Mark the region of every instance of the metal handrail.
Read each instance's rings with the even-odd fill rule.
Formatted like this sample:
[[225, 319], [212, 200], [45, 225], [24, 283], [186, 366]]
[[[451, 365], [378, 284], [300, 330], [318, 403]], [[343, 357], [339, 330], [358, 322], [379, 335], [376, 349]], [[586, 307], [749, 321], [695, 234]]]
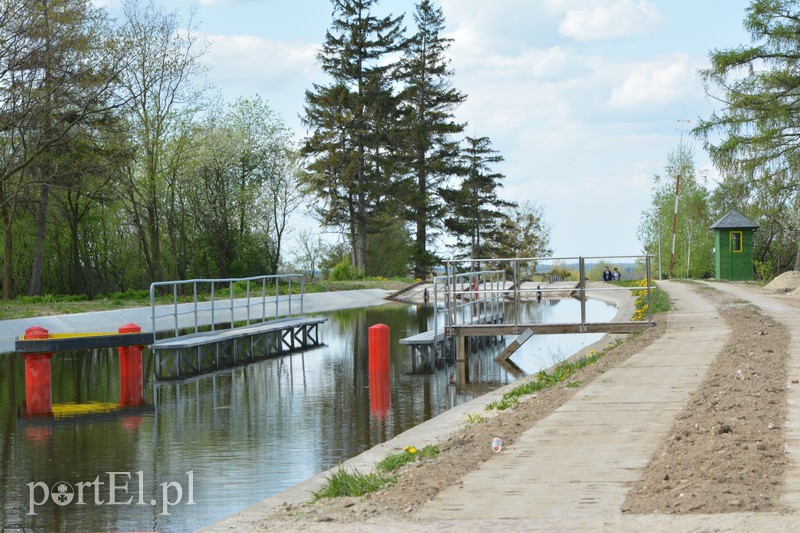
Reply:
[[[445, 265], [448, 282], [445, 286], [445, 299], [448, 309], [448, 321], [445, 328], [449, 335], [452, 327], [471, 324], [466, 321], [459, 323], [457, 313], [458, 305], [454, 303], [457, 299], [457, 295], [468, 293], [471, 289], [457, 288], [456, 276], [470, 276], [477, 272], [456, 273], [458, 264], [468, 264], [468, 269], [475, 270], [475, 266], [487, 263], [496, 265], [509, 264], [513, 274], [513, 299], [517, 304], [520, 300], [522, 291], [519, 281], [519, 266], [520, 262], [569, 261], [578, 261], [579, 267], [579, 274], [578, 287], [572, 290], [578, 291], [581, 304], [580, 330], [585, 331], [587, 323], [586, 316], [586, 290], [598, 291], [615, 290], [623, 290], [632, 291], [646, 289], [647, 293], [648, 322], [653, 324], [652, 305], [652, 291], [651, 262], [652, 254], [632, 255], [579, 257], [544, 257], [477, 259], [453, 259], [447, 260]], [[620, 286], [586, 289], [586, 260], [593, 259], [611, 260], [628, 259], [644, 259], [646, 286]], [[515, 333], [520, 334], [519, 307], [516, 304], [513, 319]], [[536, 292], [563, 292], [564, 289], [536, 288]], [[493, 293], [507, 293], [508, 291], [491, 289]], [[506, 273], [506, 270], [493, 271]], [[505, 290], [505, 277], [502, 286]]]
[[[292, 302], [299, 303], [301, 316], [304, 311], [304, 276], [300, 274], [281, 274], [239, 278], [210, 278], [157, 282], [151, 283], [150, 290], [151, 320], [154, 334], [157, 320], [167, 317], [172, 317], [174, 336], [180, 336], [180, 318], [189, 315], [193, 315], [193, 331], [198, 334], [200, 325], [199, 314], [210, 311], [211, 316], [210, 325], [213, 332], [217, 329], [217, 311], [230, 315], [230, 328], [233, 328], [237, 318], [237, 311], [245, 310], [245, 316], [239, 319], [248, 325], [278, 318], [280, 302], [288, 302], [288, 316], [292, 316]], [[164, 287], [171, 288], [173, 304], [160, 307], [171, 309], [171, 312], [158, 314], [155, 299], [157, 289]], [[179, 304], [178, 297], [178, 287], [192, 285], [192, 301]], [[235, 298], [235, 287], [236, 283], [246, 283], [246, 296], [242, 298]], [[266, 289], [267, 281], [274, 282], [276, 290], [274, 297], [267, 298]], [[292, 295], [292, 279], [300, 278], [300, 295]], [[228, 285], [228, 297], [217, 298], [217, 286]], [[198, 286], [209, 285], [210, 299], [201, 300], [202, 291], [198, 291]], [[253, 299], [251, 286], [259, 282], [261, 286], [261, 297]], [[288, 294], [281, 297], [280, 290], [281, 279], [288, 282]], [[267, 317], [267, 301], [274, 304], [274, 316]], [[255, 312], [260, 308], [261, 312]]]

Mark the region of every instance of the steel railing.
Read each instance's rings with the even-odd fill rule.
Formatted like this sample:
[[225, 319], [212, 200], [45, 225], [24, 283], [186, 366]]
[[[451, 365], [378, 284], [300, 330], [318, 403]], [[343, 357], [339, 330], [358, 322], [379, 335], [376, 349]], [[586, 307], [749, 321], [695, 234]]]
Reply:
[[[439, 315], [444, 313], [444, 326], [445, 332], [455, 322], [472, 324], [486, 318], [502, 318], [505, 314], [505, 299], [502, 295], [502, 290], [506, 285], [505, 271], [499, 270], [484, 270], [460, 273], [453, 276], [435, 276], [433, 282], [433, 295], [434, 317], [433, 331], [439, 333]], [[444, 301], [440, 305], [440, 295]], [[459, 289], [454, 293], [454, 287]]]
[[[159, 282], [152, 283], [150, 287], [151, 318], [154, 335], [157, 331], [157, 321], [171, 316], [172, 329], [175, 337], [180, 336], [180, 331], [193, 329], [193, 333], [198, 333], [201, 326], [209, 325], [212, 331], [217, 330], [217, 322], [228, 322], [231, 329], [238, 322], [248, 325], [281, 317], [280, 303], [286, 303], [285, 316], [292, 316], [293, 308], [303, 315], [304, 279], [303, 274], [284, 274], [282, 275], [268, 275], [244, 278], [199, 279]], [[156, 306], [156, 292], [161, 292], [172, 295], [172, 304]], [[245, 297], [235, 297], [236, 287], [244, 284]], [[299, 279], [300, 293], [296, 295], [292, 293], [293, 279], [296, 287]], [[282, 281], [287, 290], [287, 294], [281, 295]], [[191, 300], [183, 293], [188, 292], [187, 287], [191, 287]], [[209, 315], [207, 320], [201, 320], [201, 315]], [[158, 314], [159, 309], [170, 311]], [[187, 298], [186, 302], [180, 302], [183, 298]], [[217, 296], [224, 293], [222, 298]]]
[[[484, 259], [452, 259], [446, 261], [446, 275], [434, 278], [434, 294], [436, 295], [437, 279], [443, 280], [446, 315], [445, 331], [447, 335], [453, 335], [452, 328], [474, 323], [459, 312], [459, 308], [469, 305], [465, 301], [471, 293], [475, 293], [474, 286], [465, 282], [485, 272], [502, 273], [502, 283], [492, 281], [489, 288], [484, 286], [479, 292], [483, 298], [491, 295], [493, 303], [497, 298], [504, 302], [509, 295], [515, 304], [519, 304], [523, 292], [535, 292], [539, 294], [566, 291], [563, 287], [548, 288], [550, 287], [522, 290], [521, 264], [527, 266], [543, 262], [577, 262], [579, 269], [578, 286], [569, 290], [578, 292], [581, 315], [579, 325], [581, 330], [585, 330], [587, 322], [586, 313], [586, 291], [628, 291], [647, 290], [647, 322], [652, 323], [652, 290], [651, 263], [652, 255], [628, 255], [626, 256], [566, 257], [547, 257]], [[599, 260], [610, 262], [624, 259], [633, 259], [644, 263], [646, 286], [626, 286], [612, 285], [587, 289], [586, 284], [586, 261]], [[522, 326], [519, 314], [519, 305], [514, 305], [513, 316], [505, 322], [514, 326], [518, 335]], [[499, 270], [480, 270], [475, 268], [485, 264], [502, 268]], [[506, 273], [511, 273], [513, 284], [511, 290], [506, 287]]]

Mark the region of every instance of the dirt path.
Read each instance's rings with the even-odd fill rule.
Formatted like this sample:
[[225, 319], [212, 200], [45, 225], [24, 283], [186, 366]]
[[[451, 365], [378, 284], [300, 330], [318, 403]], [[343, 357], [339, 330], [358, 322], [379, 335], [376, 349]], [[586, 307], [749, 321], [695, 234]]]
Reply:
[[784, 430], [787, 410], [786, 375], [789, 351], [789, 334], [787, 328], [749, 303], [735, 303], [733, 298], [716, 290], [704, 290], [705, 294], [717, 307], [732, 332], [720, 355], [714, 360], [702, 384], [692, 393], [688, 404], [675, 420], [668, 437], [655, 453], [651, 462], [628, 494], [622, 512], [649, 513], [726, 513], [733, 511], [777, 511], [782, 509], [780, 502], [784, 473], [787, 465]]

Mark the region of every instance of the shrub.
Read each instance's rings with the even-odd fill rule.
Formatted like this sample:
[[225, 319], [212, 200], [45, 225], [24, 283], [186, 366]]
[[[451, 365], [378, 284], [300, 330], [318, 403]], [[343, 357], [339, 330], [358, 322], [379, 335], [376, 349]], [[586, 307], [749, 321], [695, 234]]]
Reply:
[[349, 257], [345, 257], [332, 268], [330, 274], [329, 279], [333, 281], [345, 281], [357, 279], [357, 274]]

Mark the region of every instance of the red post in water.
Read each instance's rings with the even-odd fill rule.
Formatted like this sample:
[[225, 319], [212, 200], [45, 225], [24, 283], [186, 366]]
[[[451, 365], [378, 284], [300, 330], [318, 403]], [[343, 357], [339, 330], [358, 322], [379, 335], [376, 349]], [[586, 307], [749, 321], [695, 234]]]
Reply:
[[[26, 413], [31, 416], [52, 416], [51, 375], [51, 366], [50, 359], [54, 353], [21, 353], [25, 361], [26, 407]], [[49, 338], [49, 331], [41, 327], [35, 326], [26, 330], [24, 338], [30, 340], [45, 340]]]
[[376, 324], [369, 328], [369, 372], [388, 371], [390, 367], [389, 358], [390, 360], [390, 328], [384, 324]]
[[370, 383], [370, 405], [372, 414], [381, 419], [387, 416], [391, 407], [391, 388], [389, 371], [390, 367], [390, 328], [384, 324], [376, 324], [369, 328], [369, 361]]
[[[142, 346], [122, 346], [118, 348], [119, 352], [120, 386], [120, 405], [125, 406], [136, 406], [144, 404], [143, 387]], [[134, 324], [127, 324], [118, 329], [118, 333], [141, 333], [141, 327]]]

